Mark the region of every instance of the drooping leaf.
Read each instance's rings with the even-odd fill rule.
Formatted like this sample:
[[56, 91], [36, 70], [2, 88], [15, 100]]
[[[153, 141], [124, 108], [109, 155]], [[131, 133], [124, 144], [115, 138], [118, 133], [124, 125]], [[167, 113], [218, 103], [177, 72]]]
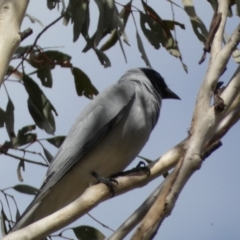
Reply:
[[20, 217], [21, 216], [19, 211], [17, 207], [16, 210], [16, 214], [15, 219], [16, 223], [19, 219]]
[[74, 233], [77, 238], [77, 239], [82, 240], [103, 240], [105, 239], [105, 235], [104, 235], [98, 230], [97, 229], [90, 226], [81, 226], [73, 228], [72, 229]]
[[51, 71], [56, 65], [60, 65], [62, 67], [70, 67], [72, 66], [71, 62], [70, 64], [71, 56], [59, 51], [48, 51], [31, 54], [29, 58], [25, 60], [32, 66], [38, 70], [30, 74], [38, 73], [37, 74], [38, 77], [41, 81], [43, 86], [52, 88], [53, 82]]
[[6, 129], [8, 133], [10, 139], [14, 137], [15, 137], [14, 126], [14, 106], [10, 98], [8, 100], [7, 108], [6, 106], [5, 122]]
[[94, 41], [94, 46], [98, 46], [99, 43], [103, 37], [106, 31], [110, 32], [114, 29], [109, 29], [110, 26], [112, 22], [112, 20], [114, 13], [114, 9], [115, 5], [114, 4], [114, 0], [103, 1], [101, 0], [95, 0], [96, 3], [99, 9], [99, 16], [97, 29]]
[[17, 173], [19, 181], [22, 182], [23, 180], [23, 179], [21, 172], [21, 168], [24, 172], [25, 170], [25, 165], [24, 161], [19, 161], [19, 163], [17, 169]]
[[141, 58], [144, 60], [145, 64], [149, 67], [151, 67], [151, 65], [146, 54], [142, 41], [138, 32], [137, 30], [136, 32], [136, 36], [137, 40], [138, 48], [141, 54]]
[[2, 236], [5, 236], [7, 233], [6, 221], [8, 221], [8, 220], [3, 208], [3, 204], [2, 206], [1, 213], [1, 228]]
[[6, 112], [1, 108], [0, 109], [0, 127], [1, 129], [4, 125], [5, 120], [6, 116]]
[[40, 67], [37, 71], [37, 75], [38, 77], [41, 81], [43, 86], [51, 88], [53, 83], [52, 75], [51, 73], [51, 69], [49, 65], [50, 64], [47, 64], [41, 68]]
[[69, 0], [67, 10], [64, 15], [63, 22], [64, 25], [67, 25], [71, 19], [71, 23], [73, 23], [73, 32], [74, 38], [73, 36], [73, 41], [76, 41], [79, 37], [81, 33], [87, 42], [89, 39], [88, 31], [90, 22], [89, 4], [89, 0], [82, 1], [76, 0]]
[[28, 51], [31, 47], [31, 45], [26, 45], [28, 46], [19, 46], [15, 52], [14, 55], [20, 55], [21, 56]]
[[[128, 41], [125, 34], [124, 33], [124, 29], [128, 20], [129, 16], [131, 12], [131, 5], [132, 1], [131, 1], [125, 5], [119, 14], [119, 16], [123, 21], [123, 30], [120, 30], [120, 35], [123, 35], [124, 39], [124, 43], [125, 41], [128, 45]], [[107, 41], [101, 46], [100, 51], [104, 52], [105, 51], [109, 49], [116, 44], [116, 43], [118, 39], [118, 30], [116, 29], [114, 29], [111, 34]]]
[[21, 184], [19, 184], [12, 187], [12, 188], [17, 191], [21, 193], [32, 195], [36, 195], [37, 194], [39, 190], [36, 188], [29, 185]]
[[72, 73], [74, 77], [75, 85], [76, 90], [78, 95], [81, 96], [83, 95], [87, 97], [88, 98], [92, 99], [94, 95], [96, 95], [98, 94], [98, 90], [92, 85], [91, 81], [87, 75], [81, 70], [78, 68], [74, 67], [73, 69], [72, 67]]
[[106, 54], [101, 51], [98, 49], [94, 49], [95, 52], [98, 58], [102, 65], [106, 68], [111, 66], [111, 63], [109, 59]]
[[44, 27], [44, 26], [40, 20], [33, 16], [27, 13], [24, 15], [27, 16], [33, 24], [34, 23], [36, 22], [39, 23], [40, 26]]
[[88, 50], [92, 48], [96, 49], [99, 43], [102, 39], [102, 38], [106, 36], [106, 34], [111, 33], [114, 28], [118, 27], [113, 19], [115, 10], [115, 7], [114, 0], [109, 0], [105, 1], [99, 0], [95, 0], [99, 10], [99, 16], [97, 29], [93, 35], [90, 39], [86, 39], [87, 43], [83, 50], [83, 52], [87, 52]]
[[28, 125], [30, 126], [26, 126], [19, 130], [17, 136], [11, 138], [11, 141], [7, 141], [2, 145], [7, 148], [6, 149], [10, 147], [11, 148], [17, 148], [21, 146], [35, 142], [37, 138], [37, 135], [34, 133], [29, 133], [29, 131], [35, 130], [36, 126], [34, 125]]
[[55, 137], [46, 139], [47, 141], [58, 148], [60, 147], [65, 139], [66, 136], [57, 136]]
[[52, 113], [53, 111], [57, 116], [57, 113], [54, 107], [39, 87], [29, 76], [25, 75], [24, 75], [23, 79], [24, 85], [26, 90], [29, 95], [28, 104], [29, 111], [33, 119], [38, 127], [45, 130], [47, 133], [52, 134], [55, 132], [55, 122], [54, 117]]
[[141, 12], [140, 13], [140, 25], [143, 32], [145, 36], [150, 43], [155, 49], [159, 49], [161, 45], [160, 44], [160, 40], [159, 40], [154, 32], [146, 27], [146, 23], [147, 25], [149, 20], [147, 16], [147, 15]]
[[50, 50], [48, 51], [44, 51], [44, 55], [42, 55], [42, 58], [47, 57], [47, 60], [54, 63], [55, 64], [57, 64], [64, 67], [65, 65], [66, 67], [67, 63], [68, 65], [71, 59], [71, 56], [62, 52], [58, 51]]
[[86, 26], [86, 24], [89, 20], [89, 1], [81, 2], [83, 1], [70, 0], [69, 3], [66, 14], [64, 18], [64, 23], [66, 26], [70, 18], [73, 24], [73, 42], [77, 41], [80, 35], [83, 31], [83, 26], [87, 27]]
[[37, 135], [34, 133], [27, 133], [29, 134], [19, 135], [13, 138], [12, 139], [11, 144], [12, 142], [12, 147], [15, 148], [26, 145], [27, 144], [29, 144], [35, 142], [37, 138]]
[[39, 53], [37, 53], [31, 54], [29, 58], [25, 60], [33, 67], [39, 69], [44, 68], [47, 64], [48, 68], [53, 69], [56, 65], [60, 65], [62, 67], [70, 67], [72, 66], [70, 62], [71, 58], [71, 56], [59, 51], [50, 50], [48, 51], [43, 51]]
[[44, 153], [44, 154], [47, 159], [50, 164], [53, 159], [53, 157], [51, 153], [43, 146], [42, 146]]
[[[178, 47], [177, 43], [174, 39], [171, 32], [172, 26], [169, 26], [169, 21], [162, 20], [160, 16], [148, 5], [142, 0], [143, 7], [146, 13], [146, 15], [145, 20], [149, 27], [152, 32], [147, 38], [152, 45], [156, 48], [156, 45], [152, 44], [153, 40], [152, 35], [154, 34], [157, 40], [159, 44], [160, 42], [162, 46], [165, 47], [168, 52], [175, 57], [179, 58], [182, 64], [184, 70], [187, 72], [187, 67], [184, 63], [182, 59], [182, 56]], [[176, 24], [176, 22], [172, 22], [171, 24]], [[156, 41], [153, 42], [156, 44]]]
[[142, 2], [144, 9], [146, 13], [146, 19], [148, 19], [148, 24], [150, 28], [155, 34], [156, 36], [164, 47], [168, 49], [169, 48], [171, 47], [174, 41], [171, 33], [169, 28], [168, 27], [156, 12], [148, 5], [142, 0]]
[[18, 136], [21, 135], [23, 135], [29, 132], [30, 131], [32, 131], [36, 129], [36, 125], [29, 125], [22, 127], [18, 132]]
[[185, 30], [185, 25], [176, 21], [170, 20], [163, 20], [163, 22], [167, 25], [170, 30], [174, 30], [175, 26], [179, 26], [180, 28]]
[[60, 0], [47, 0], [47, 6], [50, 10], [54, 9], [56, 5], [59, 1]]
[[188, 15], [191, 22], [192, 26], [193, 29], [195, 34], [199, 40], [200, 41], [201, 41], [204, 45], [206, 41], [208, 36], [208, 32], [206, 27], [203, 22], [196, 14], [196, 12], [192, 0], [183, 0], [182, 3], [184, 7], [184, 9]]

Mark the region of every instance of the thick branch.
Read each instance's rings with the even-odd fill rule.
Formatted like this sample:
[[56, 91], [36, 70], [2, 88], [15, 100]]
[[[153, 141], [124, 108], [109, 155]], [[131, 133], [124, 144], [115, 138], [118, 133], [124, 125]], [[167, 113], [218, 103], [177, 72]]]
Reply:
[[151, 207], [155, 201], [161, 190], [163, 184], [161, 183], [152, 193], [141, 205], [138, 209], [136, 209], [132, 215], [112, 234], [108, 239], [108, 240], [123, 239], [143, 218]]
[[215, 36], [213, 43], [209, 67], [202, 85], [199, 92], [193, 117], [189, 140], [186, 143], [185, 150], [180, 160], [174, 170], [165, 181], [164, 185], [158, 198], [138, 228], [132, 239], [152, 239], [155, 235], [159, 227], [165, 218], [170, 214], [181, 191], [185, 184], [194, 172], [201, 167], [203, 157], [202, 153], [205, 146], [209, 140], [213, 138], [213, 134], [215, 133], [218, 126], [225, 116], [225, 111], [219, 112], [215, 110], [214, 106], [210, 106], [210, 101], [213, 90], [214, 91], [216, 84], [224, 69], [236, 45], [239, 41], [239, 34], [238, 27], [231, 37], [237, 41], [229, 41], [227, 45], [221, 49], [222, 40], [228, 6], [228, 1], [219, 1], [219, 5], [218, 12], [222, 14], [221, 22]]
[[[3, 240], [13, 240], [17, 239], [20, 240], [40, 239], [61, 228], [69, 224], [80, 217], [85, 214], [93, 208], [103, 201], [107, 199], [111, 196], [107, 187], [103, 184], [99, 184], [93, 186], [89, 188], [76, 200], [67, 206], [58, 211], [53, 214], [30, 225], [25, 228], [12, 233], [3, 238]], [[118, 178], [118, 184], [115, 189], [115, 196], [126, 192], [132, 189], [146, 185], [149, 182], [172, 168], [176, 164], [178, 160], [181, 155], [183, 146], [185, 141], [183, 141], [166, 153], [159, 159], [150, 164], [149, 166], [151, 173], [149, 177], [143, 173], [136, 176], [129, 176]]]
[[10, 61], [21, 40], [20, 33], [20, 27], [28, 5], [29, 0], [2, 0], [0, 3], [0, 37], [1, 35], [0, 42], [0, 67], [1, 65], [0, 72], [0, 86], [1, 86]]

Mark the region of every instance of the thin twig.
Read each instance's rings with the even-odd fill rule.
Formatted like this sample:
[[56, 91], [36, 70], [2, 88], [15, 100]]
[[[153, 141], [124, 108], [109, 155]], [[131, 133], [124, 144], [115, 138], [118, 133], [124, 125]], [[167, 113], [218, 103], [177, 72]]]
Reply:
[[5, 155], [19, 160], [30, 163], [46, 167], [48, 167], [48, 165], [44, 163], [30, 160], [25, 158], [20, 157], [6, 152], [0, 150], [1, 153]]
[[109, 227], [98, 220], [89, 213], [86, 214], [93, 219], [95, 221], [105, 228], [109, 229], [110, 231], [115, 232], [114, 230]]

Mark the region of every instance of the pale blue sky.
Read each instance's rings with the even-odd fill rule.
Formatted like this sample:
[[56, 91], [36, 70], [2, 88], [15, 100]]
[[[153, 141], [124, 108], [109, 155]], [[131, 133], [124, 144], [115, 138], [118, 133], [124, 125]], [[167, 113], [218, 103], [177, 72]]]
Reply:
[[[239, 172], [240, 168], [239, 125], [236, 125], [223, 140], [223, 146], [203, 163], [202, 168], [194, 174], [183, 190], [170, 217], [165, 220], [157, 235], [156, 239], [173, 240], [177, 239], [212, 240], [238, 240], [240, 236], [240, 190], [239, 186], [240, 178]], [[190, 124], [197, 92], [207, 68], [208, 59], [201, 65], [197, 65], [202, 53], [203, 47], [194, 34], [190, 25], [188, 17], [182, 9], [175, 7], [175, 16], [177, 21], [185, 24], [186, 30], [177, 28], [177, 37], [184, 61], [188, 66], [189, 74], [185, 73], [179, 60], [169, 55], [164, 48], [156, 51], [145, 39], [139, 26], [138, 27], [149, 59], [152, 65], [165, 79], [170, 88], [180, 96], [182, 101], [167, 100], [163, 102], [160, 119], [148, 142], [140, 154], [151, 159], [155, 159], [186, 137]], [[145, 66], [137, 47], [133, 22], [130, 17], [126, 30], [131, 46], [124, 45], [128, 61], [126, 65], [119, 45], [106, 52], [113, 66], [104, 70], [93, 51], [82, 53], [85, 42], [82, 36], [76, 43], [72, 43], [72, 25], [65, 27], [59, 22], [47, 31], [40, 39], [38, 43], [41, 47], [62, 46], [59, 50], [72, 56], [74, 66], [81, 68], [90, 78], [99, 91], [116, 82], [125, 71], [133, 67]], [[59, 115], [56, 119], [56, 135], [66, 135], [74, 120], [90, 100], [83, 97], [77, 97], [75, 90], [73, 78], [69, 69], [57, 67], [53, 72], [53, 89], [42, 88], [57, 110]], [[163, 179], [159, 178], [144, 187], [112, 199], [98, 206], [90, 213], [100, 221], [112, 228], [116, 229], [144, 200]], [[15, 130], [33, 123], [28, 111], [26, 101], [27, 95], [21, 84], [7, 83], [8, 90], [15, 105]], [[0, 182], [0, 188], [4, 188], [18, 183], [16, 171], [19, 162], [1, 155]], [[41, 20], [45, 26], [58, 17], [60, 13], [55, 10], [51, 11], [47, 10], [45, 1], [30, 1], [27, 12]], [[44, 177], [46, 169], [26, 164], [26, 172], [23, 173], [24, 183], [39, 187]], [[172, 19], [170, 4], [166, 1], [147, 1], [163, 19]], [[208, 28], [212, 15], [212, 10], [206, 1], [196, 1], [198, 13]], [[32, 43], [42, 27], [37, 24], [33, 24], [26, 18], [23, 23], [22, 30], [29, 27], [33, 28], [34, 33], [21, 44], [27, 45]], [[94, 226], [108, 236], [112, 233], [85, 215], [72, 226], [77, 226], [82, 224]], [[91, 22], [90, 33], [94, 32], [96, 26], [98, 14], [94, 1], [91, 1]], [[28, 195], [16, 194], [22, 212], [31, 200]], [[227, 81], [236, 68], [236, 64], [231, 60], [226, 71], [221, 80]], [[229, 35], [239, 22], [239, 18], [235, 18], [229, 20], [227, 31]], [[6, 106], [6, 95], [2, 87], [0, 98], [2, 109]], [[8, 138], [5, 129], [1, 129], [1, 144]], [[47, 144], [47, 148], [54, 155], [58, 150]], [[47, 137], [46, 133], [37, 129], [39, 138]], [[133, 1], [133, 5], [141, 7], [139, 1]], [[32, 149], [39, 151], [39, 146], [35, 145]], [[131, 166], [135, 166], [139, 160], [135, 160]], [[32, 155], [27, 158], [38, 159]], [[138, 13], [134, 14], [138, 22]], [[175, 2], [181, 5], [181, 1], [177, 0]], [[41, 82], [35, 77], [36, 82]]]

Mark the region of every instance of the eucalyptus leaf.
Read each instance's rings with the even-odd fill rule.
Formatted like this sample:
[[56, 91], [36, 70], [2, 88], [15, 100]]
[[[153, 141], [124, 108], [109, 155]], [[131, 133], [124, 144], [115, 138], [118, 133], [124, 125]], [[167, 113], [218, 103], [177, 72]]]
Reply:
[[33, 119], [38, 127], [45, 130], [47, 133], [52, 134], [55, 132], [55, 122], [54, 117], [52, 112], [54, 112], [56, 116], [58, 114], [57, 113], [54, 107], [43, 92], [39, 87], [29, 76], [25, 75], [24, 74], [23, 79], [24, 85], [26, 90], [29, 95], [28, 104], [29, 111]]
[[51, 71], [51, 66], [50, 68], [49, 64], [47, 64], [41, 68], [40, 67], [37, 71], [37, 75], [38, 77], [41, 81], [43, 86], [51, 88], [53, 84], [53, 81]]
[[62, 144], [66, 137], [67, 136], [57, 136], [55, 137], [46, 139], [47, 141], [56, 147], [59, 148]]
[[80, 226], [78, 227], [72, 228], [72, 229], [74, 233], [77, 238], [77, 239], [82, 240], [103, 240], [105, 239], [105, 235], [95, 228], [94, 228], [90, 226]]
[[83, 95], [87, 97], [88, 98], [92, 99], [94, 95], [96, 95], [98, 94], [98, 90], [92, 85], [91, 81], [87, 75], [81, 70], [78, 68], [74, 67], [73, 69], [72, 67], [72, 73], [74, 77], [75, 85], [78, 96], [82, 96]]
[[106, 54], [101, 51], [98, 49], [94, 49], [95, 52], [98, 58], [102, 65], [106, 68], [111, 66], [111, 63], [109, 59]]
[[13, 103], [9, 97], [7, 107], [6, 106], [5, 122], [6, 129], [10, 139], [14, 137], [15, 137], [14, 126], [14, 108], [15, 110]]
[[19, 184], [12, 187], [12, 188], [17, 191], [21, 193], [32, 195], [36, 195], [37, 194], [39, 190], [36, 188], [29, 185], [21, 184]]
[[6, 112], [1, 108], [0, 109], [0, 127], [1, 129], [4, 125], [6, 116]]
[[1, 228], [2, 236], [5, 236], [7, 233], [6, 221], [8, 221], [7, 217], [4, 211], [3, 207], [2, 205], [1, 214]]
[[23, 178], [21, 172], [21, 168], [24, 172], [25, 170], [25, 165], [24, 161], [19, 161], [19, 163], [17, 169], [17, 175], [20, 182], [23, 182]]
[[43, 146], [42, 146], [44, 153], [44, 154], [47, 159], [50, 164], [53, 159], [53, 155]]

